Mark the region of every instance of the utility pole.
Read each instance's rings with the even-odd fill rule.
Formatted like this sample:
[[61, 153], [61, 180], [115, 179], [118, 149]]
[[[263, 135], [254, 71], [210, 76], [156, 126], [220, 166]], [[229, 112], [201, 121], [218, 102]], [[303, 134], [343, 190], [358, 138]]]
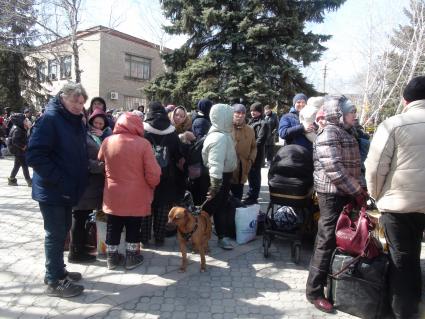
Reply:
[[326, 63], [323, 70], [324, 74], [323, 72], [323, 93], [326, 93], [326, 84], [327, 68], [327, 63]]

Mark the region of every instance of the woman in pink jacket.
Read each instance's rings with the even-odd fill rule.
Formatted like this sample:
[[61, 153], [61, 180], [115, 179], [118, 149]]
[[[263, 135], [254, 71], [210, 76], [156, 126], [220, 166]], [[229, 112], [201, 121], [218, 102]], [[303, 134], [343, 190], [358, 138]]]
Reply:
[[[150, 215], [154, 189], [160, 181], [161, 170], [154, 156], [150, 143], [143, 136], [144, 132], [142, 120], [136, 115], [131, 113], [125, 113], [118, 118], [113, 135], [104, 140], [99, 152], [98, 158], [105, 163], [105, 181], [103, 203], [103, 210], [107, 215], [107, 232], [106, 239], [108, 268], [113, 269], [120, 265], [124, 264], [126, 269], [132, 269], [143, 263], [143, 257], [140, 253], [140, 236], [141, 218]], [[123, 256], [118, 253], [118, 247], [122, 230], [125, 225], [126, 231], [126, 251], [125, 262]]]

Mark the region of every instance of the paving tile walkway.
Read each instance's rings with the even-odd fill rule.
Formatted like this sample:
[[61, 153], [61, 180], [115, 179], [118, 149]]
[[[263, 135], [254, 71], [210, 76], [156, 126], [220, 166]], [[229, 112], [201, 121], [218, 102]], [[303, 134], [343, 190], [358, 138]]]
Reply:
[[[83, 295], [68, 300], [48, 297], [43, 294], [45, 287], [43, 283], [44, 269], [43, 222], [36, 202], [31, 200], [30, 189], [25, 184], [22, 176], [18, 173], [18, 187], [7, 187], [7, 177], [12, 167], [12, 158], [0, 160], [0, 318], [189, 318], [355, 318], [340, 312], [335, 315], [327, 315], [318, 311], [304, 299], [308, 264], [311, 253], [311, 243], [303, 247], [300, 264], [296, 265], [291, 261], [289, 244], [281, 240], [273, 241], [270, 258], [264, 259], [261, 238], [247, 244], [238, 246], [232, 251], [223, 251], [216, 246], [216, 238], [210, 241], [211, 252], [207, 260], [207, 272], [199, 273], [199, 256], [190, 254], [191, 263], [186, 273], [178, 273], [180, 257], [175, 238], [167, 238], [165, 246], [160, 249], [146, 249], [144, 253], [145, 261], [143, 265], [131, 271], [108, 271], [104, 259], [89, 265], [68, 265], [70, 270], [82, 272], [84, 278], [83, 283], [86, 288]], [[268, 195], [263, 192], [263, 210]]]

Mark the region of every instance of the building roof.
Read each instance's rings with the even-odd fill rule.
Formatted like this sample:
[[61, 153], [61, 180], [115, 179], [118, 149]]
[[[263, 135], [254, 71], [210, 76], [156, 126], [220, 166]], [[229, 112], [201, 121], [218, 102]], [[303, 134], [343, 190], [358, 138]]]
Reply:
[[[102, 32], [107, 33], [113, 36], [119, 37], [119, 38], [139, 44], [152, 48], [159, 50], [161, 49], [159, 45], [130, 35], [110, 28], [100, 25], [88, 29], [82, 30], [77, 32], [77, 39], [82, 39], [91, 35]], [[65, 37], [61, 38], [45, 44], [39, 46], [40, 49], [48, 46], [48, 47], [60, 45], [70, 40], [70, 35]], [[164, 47], [162, 50], [167, 52], [171, 52], [172, 50]]]

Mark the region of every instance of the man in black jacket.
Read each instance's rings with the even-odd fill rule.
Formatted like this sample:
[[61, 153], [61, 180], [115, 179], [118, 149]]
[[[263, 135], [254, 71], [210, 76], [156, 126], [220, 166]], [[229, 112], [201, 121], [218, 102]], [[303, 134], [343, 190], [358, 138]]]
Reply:
[[8, 179], [8, 185], [13, 186], [18, 186], [16, 176], [18, 172], [21, 167], [26, 181], [29, 187], [31, 187], [32, 183], [29, 172], [25, 157], [25, 153], [27, 146], [28, 139], [27, 136], [27, 131], [30, 127], [30, 123], [23, 113], [18, 113], [12, 115], [10, 120], [13, 125], [10, 131], [7, 144], [8, 144], [8, 149], [11, 154], [15, 156], [14, 166]]
[[274, 156], [274, 150], [275, 140], [277, 136], [277, 132], [279, 125], [279, 120], [277, 114], [273, 112], [271, 107], [267, 104], [264, 109], [265, 109], [265, 120], [269, 127], [269, 133], [266, 141], [265, 150], [265, 155], [267, 162], [267, 166], [269, 166]]
[[250, 108], [252, 117], [248, 123], [254, 130], [255, 134], [257, 150], [257, 155], [255, 160], [250, 170], [248, 175], [249, 189], [243, 201], [245, 205], [251, 205], [256, 203], [259, 196], [261, 185], [261, 168], [264, 160], [266, 140], [267, 140], [269, 127], [263, 118], [263, 108], [260, 102], [257, 102], [252, 104]]

